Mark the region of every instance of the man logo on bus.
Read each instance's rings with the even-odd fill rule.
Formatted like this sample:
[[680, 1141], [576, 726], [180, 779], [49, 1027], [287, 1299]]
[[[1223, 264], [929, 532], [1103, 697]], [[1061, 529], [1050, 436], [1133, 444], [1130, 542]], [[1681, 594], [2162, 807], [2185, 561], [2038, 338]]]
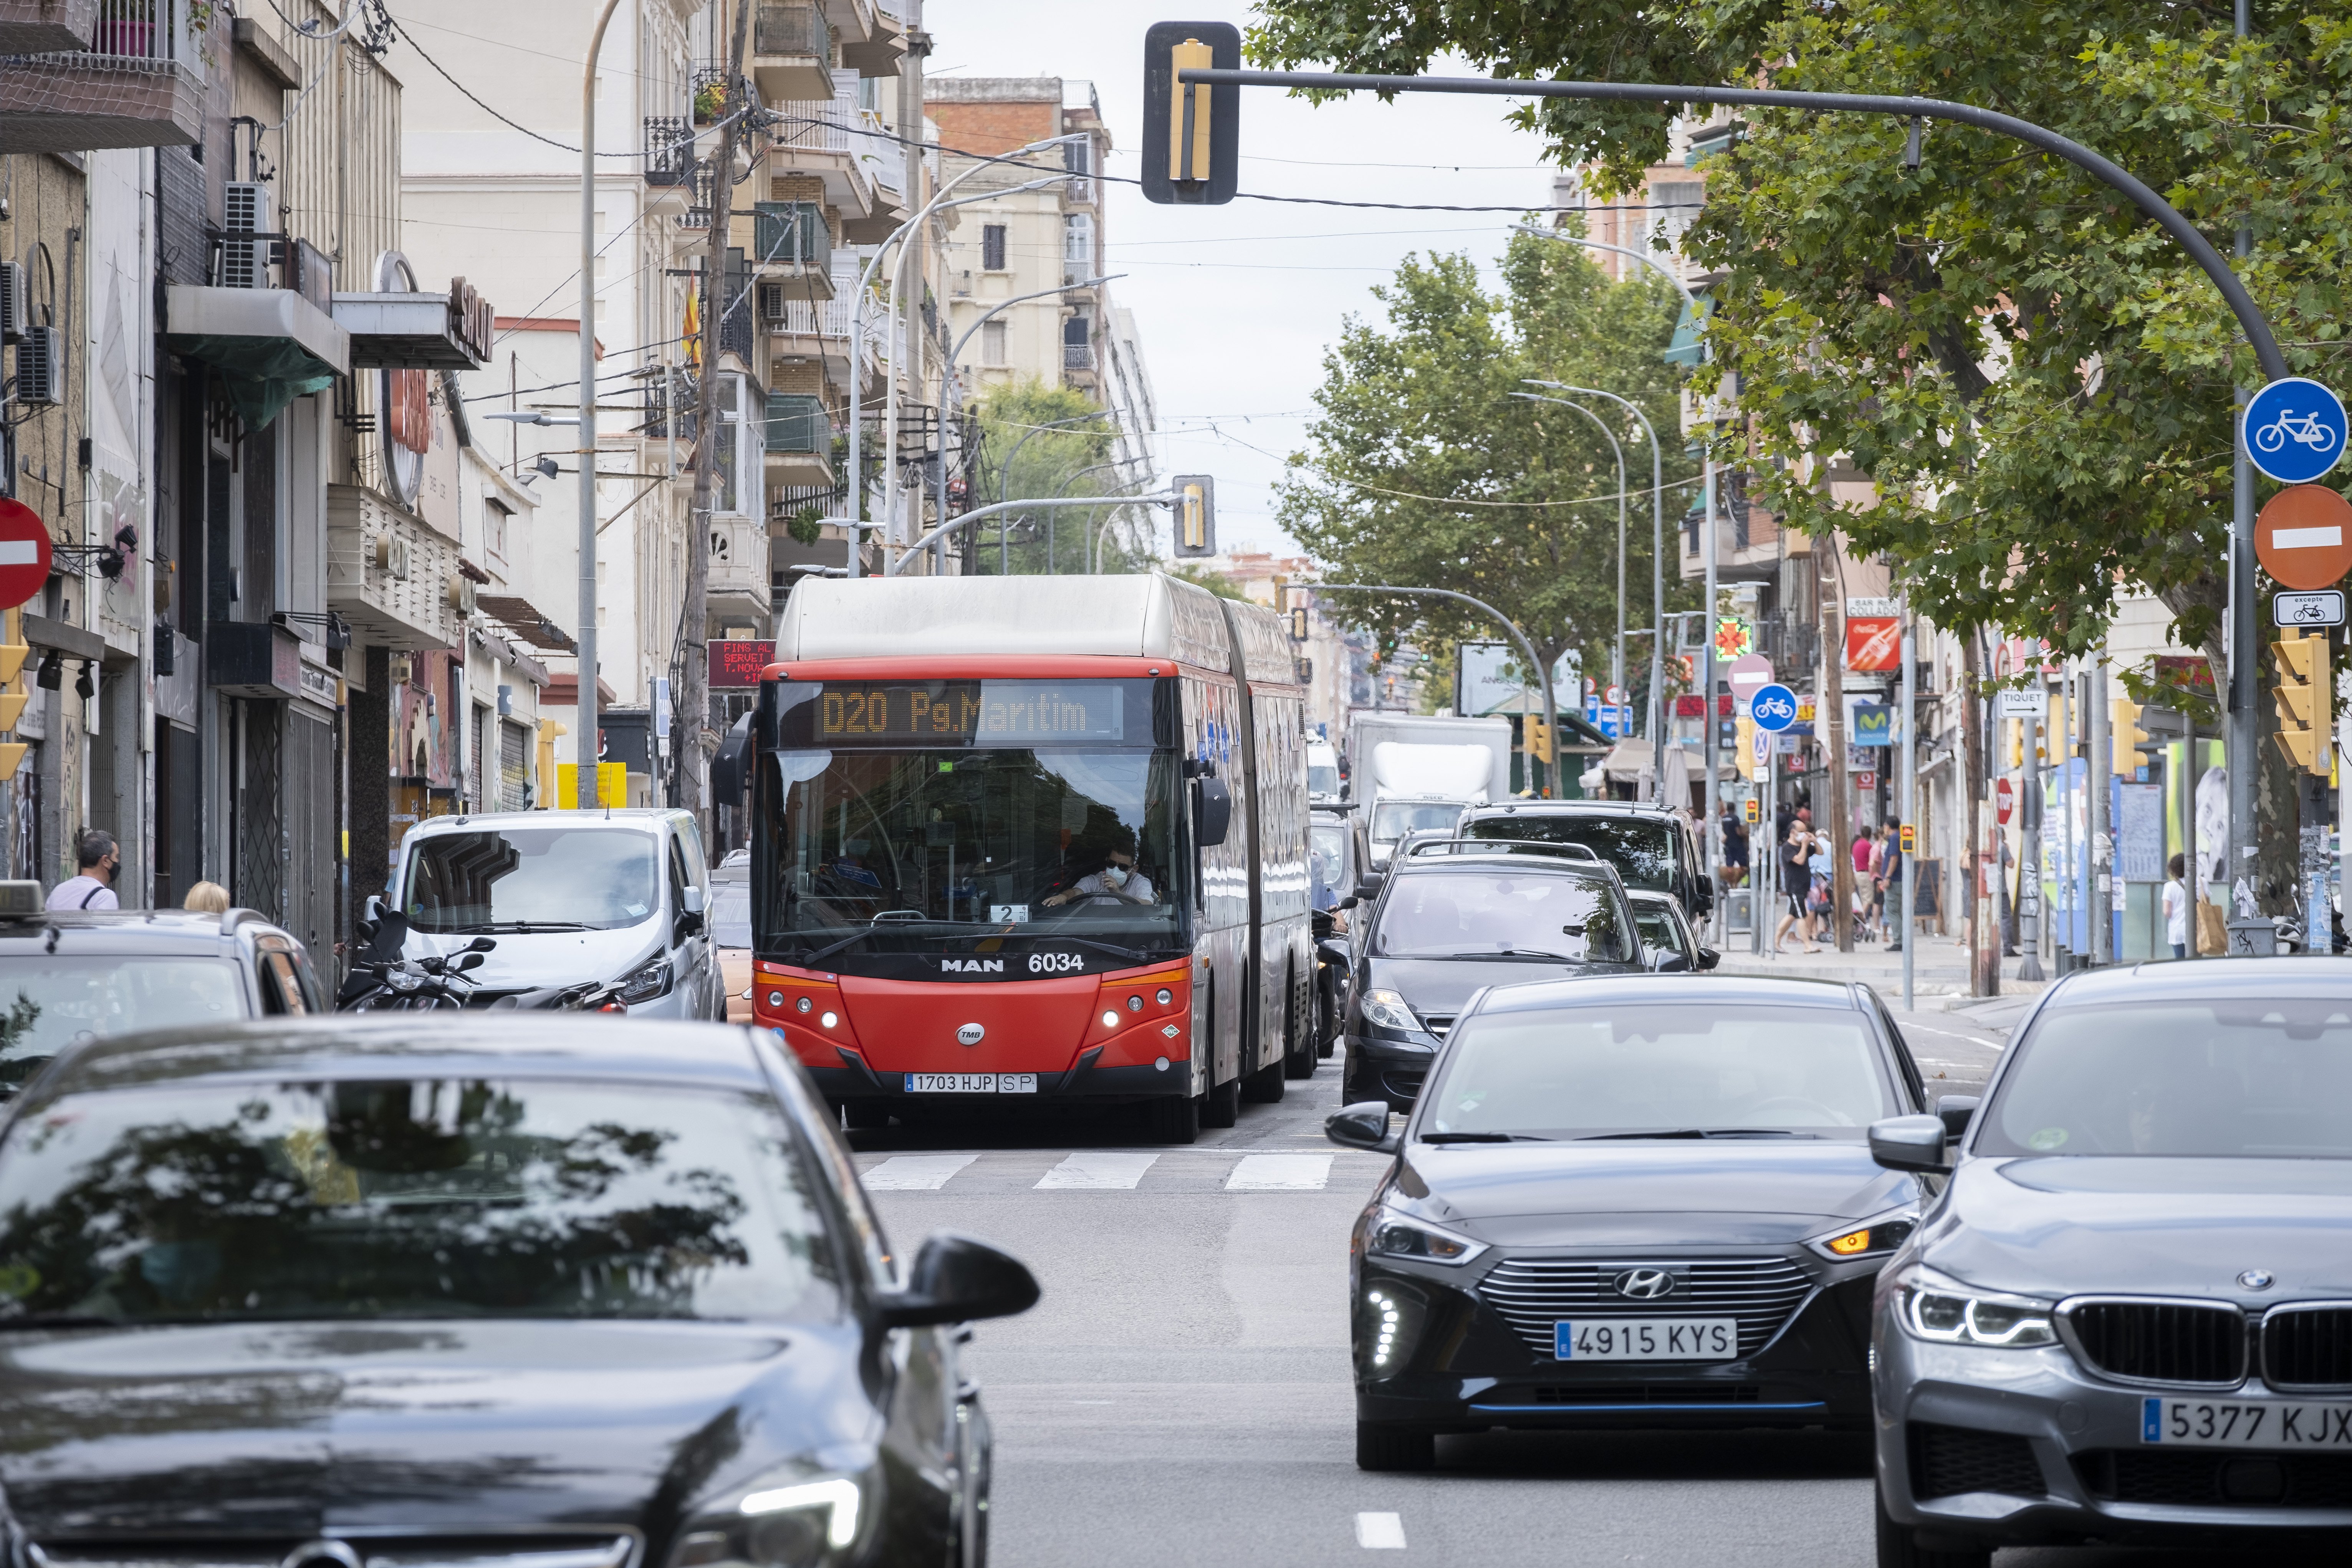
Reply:
[[967, 959], [941, 958], [940, 968], [943, 973], [1003, 973], [1003, 962], [1000, 959]]

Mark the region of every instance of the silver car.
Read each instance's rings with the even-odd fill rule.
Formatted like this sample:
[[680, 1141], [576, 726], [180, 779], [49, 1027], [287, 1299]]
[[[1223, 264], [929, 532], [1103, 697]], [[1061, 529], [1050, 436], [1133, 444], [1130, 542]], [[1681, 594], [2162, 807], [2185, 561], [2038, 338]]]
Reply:
[[710, 876], [692, 815], [667, 809], [616, 809], [604, 812], [558, 810], [432, 817], [405, 835], [387, 902], [407, 918], [404, 954], [412, 958], [456, 953], [483, 935], [496, 943], [472, 978], [484, 994], [591, 982], [622, 981], [621, 1001], [632, 1016], [723, 1021], [727, 1004], [710, 931]]
[[1872, 1153], [1885, 1167], [1950, 1174], [1911, 1239], [1882, 1272], [1872, 1308], [1881, 1568], [1983, 1568], [1995, 1546], [2075, 1542], [2271, 1548], [2310, 1534], [2352, 1540], [2352, 960], [2295, 957], [2167, 963], [2076, 974], [2053, 986], [2022, 1024], [1988, 1085], [1984, 1101], [1946, 1099], [1937, 1115], [1897, 1117], [1870, 1128]]

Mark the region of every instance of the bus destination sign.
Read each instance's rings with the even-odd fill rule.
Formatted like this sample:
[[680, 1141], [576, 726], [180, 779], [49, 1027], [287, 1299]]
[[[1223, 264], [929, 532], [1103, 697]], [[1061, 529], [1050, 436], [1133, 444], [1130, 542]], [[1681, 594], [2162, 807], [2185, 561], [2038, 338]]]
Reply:
[[1118, 742], [1124, 740], [1124, 683], [1115, 680], [1044, 681], [988, 679], [912, 682], [826, 682], [817, 702], [813, 743], [826, 747], [931, 745], [1019, 745], [1063, 742]]

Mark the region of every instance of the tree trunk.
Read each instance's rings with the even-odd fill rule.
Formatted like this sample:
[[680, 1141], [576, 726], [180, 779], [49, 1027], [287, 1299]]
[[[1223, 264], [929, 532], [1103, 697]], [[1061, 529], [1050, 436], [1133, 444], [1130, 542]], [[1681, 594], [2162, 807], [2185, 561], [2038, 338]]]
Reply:
[[751, 19], [751, 0], [737, 0], [727, 81], [726, 112], [714, 155], [700, 326], [702, 370], [698, 394], [695, 482], [688, 533], [686, 599], [682, 619], [682, 675], [673, 707], [671, 731], [677, 769], [677, 802], [701, 822], [706, 847], [714, 842], [703, 801], [703, 770], [709, 756], [705, 732], [709, 729], [707, 640], [710, 524], [717, 457], [719, 364], [722, 316], [733, 302], [726, 299], [726, 261], [731, 217], [732, 164], [740, 113], [750, 97], [742, 72]]
[[1961, 636], [1965, 685], [1961, 711], [1960, 774], [1963, 785], [1959, 824], [1961, 909], [1969, 942], [1971, 996], [1998, 995], [2000, 948], [1996, 921], [1991, 918], [1998, 903], [1981, 896], [1980, 873], [1986, 779], [1981, 686], [1984, 677], [1980, 628], [1971, 628]]

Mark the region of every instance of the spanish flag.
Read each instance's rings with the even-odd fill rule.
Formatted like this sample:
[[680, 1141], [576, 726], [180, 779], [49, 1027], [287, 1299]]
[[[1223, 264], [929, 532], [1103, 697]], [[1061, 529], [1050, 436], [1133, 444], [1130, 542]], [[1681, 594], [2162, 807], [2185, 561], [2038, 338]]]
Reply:
[[698, 369], [702, 363], [701, 331], [699, 303], [699, 283], [690, 288], [686, 306], [683, 331], [688, 364]]

